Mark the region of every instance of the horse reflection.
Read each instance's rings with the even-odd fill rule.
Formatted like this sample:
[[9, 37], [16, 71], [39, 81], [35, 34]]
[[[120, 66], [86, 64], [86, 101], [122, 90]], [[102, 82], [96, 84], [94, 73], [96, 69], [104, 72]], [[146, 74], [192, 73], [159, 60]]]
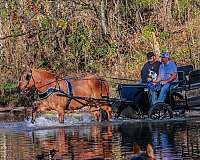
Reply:
[[139, 145], [137, 144], [133, 144], [133, 153], [131, 156], [130, 154], [128, 159], [133, 160], [147, 160], [145, 159], [150, 160], [156, 160], [153, 149], [152, 145], [150, 144], [147, 145], [145, 151], [142, 151]]
[[98, 126], [93, 126], [90, 131], [89, 136], [84, 134], [82, 135], [77, 131], [78, 132], [73, 132], [67, 135], [64, 128], [61, 128], [57, 130], [56, 135], [52, 136], [53, 139], [49, 138], [48, 140], [38, 140], [42, 150], [51, 150], [56, 149], [56, 153], [54, 156], [55, 159], [72, 159], [76, 160], [82, 159], [80, 160], [99, 159], [112, 159], [112, 140], [112, 130], [111, 126], [104, 126], [101, 128], [96, 127]]
[[[65, 110], [75, 110], [80, 109], [85, 106], [90, 106], [90, 110], [93, 115], [98, 122], [100, 118], [100, 111], [103, 110], [106, 114], [105, 119], [108, 120], [112, 117], [112, 111], [111, 107], [106, 100], [102, 102], [97, 100], [104, 98], [108, 98], [109, 94], [109, 87], [107, 81], [95, 75], [91, 75], [84, 78], [78, 80], [65, 78], [60, 79], [56, 75], [41, 69], [34, 69], [28, 68], [24, 71], [23, 71], [19, 81], [18, 87], [20, 91], [28, 93], [27, 91], [31, 91], [34, 89], [39, 94], [40, 100], [34, 102], [34, 107], [32, 117], [32, 122], [34, 122], [36, 117], [36, 112], [43, 112], [49, 110], [54, 110], [58, 112], [59, 120], [60, 123], [64, 123], [64, 118]], [[93, 98], [91, 99], [78, 99], [73, 97], [78, 97], [89, 98]], [[92, 99], [97, 99], [96, 102]], [[60, 96], [63, 95], [65, 96]]]

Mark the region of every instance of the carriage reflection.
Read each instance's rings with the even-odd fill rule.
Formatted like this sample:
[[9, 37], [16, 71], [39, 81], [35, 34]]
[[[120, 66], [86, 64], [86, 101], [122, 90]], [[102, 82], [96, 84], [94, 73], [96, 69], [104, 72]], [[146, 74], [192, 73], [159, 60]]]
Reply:
[[186, 123], [187, 122], [176, 122], [172, 124], [166, 123], [150, 123], [146, 122], [148, 123], [139, 123], [136, 125], [130, 125], [128, 122], [127, 124], [120, 127], [119, 130], [121, 132], [122, 138], [122, 146], [124, 146], [129, 149], [127, 151], [132, 153], [132, 144], [137, 143], [138, 146], [140, 146], [141, 150], [145, 150], [145, 145], [149, 144], [153, 144], [152, 145], [156, 159], [185, 159], [189, 158], [200, 159], [200, 140], [199, 135], [200, 137], [200, 126], [199, 122], [195, 127], [192, 127], [194, 124], [190, 122]]

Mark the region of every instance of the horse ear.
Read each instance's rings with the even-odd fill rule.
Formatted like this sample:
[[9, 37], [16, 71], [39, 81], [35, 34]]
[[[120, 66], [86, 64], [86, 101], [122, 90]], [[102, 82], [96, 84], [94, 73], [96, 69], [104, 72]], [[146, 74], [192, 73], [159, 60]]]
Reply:
[[28, 65], [22, 65], [23, 70], [23, 74], [25, 72], [26, 73], [30, 73], [31, 75], [32, 71], [32, 70], [30, 66]]
[[146, 153], [148, 157], [152, 160], [156, 160], [154, 153], [154, 152], [153, 148], [151, 144], [148, 144], [146, 149]]
[[33, 67], [33, 62], [32, 61], [28, 63], [28, 65], [29, 69]]
[[24, 67], [26, 72], [29, 72], [31, 68], [30, 69], [29, 65], [23, 65], [23, 67]]

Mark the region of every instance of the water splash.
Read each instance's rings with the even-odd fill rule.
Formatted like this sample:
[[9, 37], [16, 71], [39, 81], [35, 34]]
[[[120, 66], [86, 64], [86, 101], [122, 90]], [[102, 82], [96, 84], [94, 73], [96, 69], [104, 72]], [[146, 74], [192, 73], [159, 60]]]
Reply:
[[[38, 114], [38, 116], [36, 119], [34, 124], [31, 123], [31, 119], [29, 116], [29, 120], [26, 120], [18, 122], [2, 121], [0, 123], [0, 128], [7, 129], [22, 130], [29, 131], [42, 129], [46, 129], [62, 127], [73, 126], [88, 125], [94, 123], [95, 123], [95, 121], [91, 114], [88, 112], [78, 112], [74, 113], [66, 113], [65, 115], [64, 124], [60, 124], [58, 119], [58, 115], [56, 114]], [[145, 122], [150, 122], [152, 123], [157, 122], [155, 123], [159, 122], [164, 123], [162, 122], [180, 121], [184, 121], [188, 119], [189, 118], [183, 117], [175, 117], [171, 119], [167, 120], [152, 120], [148, 118], [142, 119], [129, 119], [120, 117], [117, 119], [113, 117], [114, 118], [109, 121], [110, 122], [114, 124], [117, 123], [134, 122], [132, 123]]]
[[85, 112], [87, 113], [83, 113], [67, 114], [65, 115], [64, 124], [59, 123], [59, 122], [57, 114], [43, 114], [36, 118], [35, 122], [33, 123], [31, 123], [31, 118], [28, 118], [30, 119], [19, 122], [9, 122], [3, 121], [5, 122], [0, 122], [0, 128], [14, 129], [27, 130], [33, 130], [42, 129], [59, 127], [72, 126], [81, 125], [85, 125], [89, 124], [94, 123], [94, 120], [90, 113]]

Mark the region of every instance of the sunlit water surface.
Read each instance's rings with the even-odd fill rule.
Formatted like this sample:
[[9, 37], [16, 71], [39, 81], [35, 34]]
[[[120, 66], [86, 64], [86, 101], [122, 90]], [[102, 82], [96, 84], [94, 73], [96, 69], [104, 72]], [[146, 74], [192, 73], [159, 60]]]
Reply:
[[132, 147], [135, 143], [139, 144], [142, 150], [145, 150], [146, 144], [152, 144], [156, 158], [157, 159], [169, 160], [196, 159], [200, 159], [200, 118], [194, 118], [187, 121], [183, 119], [164, 121], [159, 121], [155, 122], [146, 120], [118, 120], [112, 119], [111, 122], [99, 123], [94, 122], [89, 114], [85, 114], [80, 116], [65, 116], [65, 124], [59, 124], [56, 116], [44, 116], [38, 117], [35, 124], [31, 124], [30, 120], [18, 121], [2, 121], [0, 124], [0, 160], [35, 160], [39, 159], [70, 160], [80, 160], [96, 158], [119, 160], [124, 159], [129, 159], [127, 158], [132, 152]]

